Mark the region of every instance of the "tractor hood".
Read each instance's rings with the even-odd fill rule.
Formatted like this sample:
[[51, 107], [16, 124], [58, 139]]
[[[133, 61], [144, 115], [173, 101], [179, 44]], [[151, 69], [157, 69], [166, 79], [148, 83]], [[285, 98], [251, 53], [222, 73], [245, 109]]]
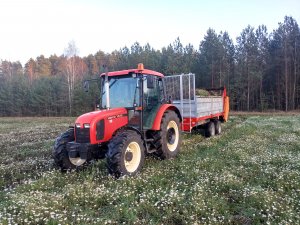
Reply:
[[[113, 108], [115, 109], [101, 110], [95, 111], [84, 114], [80, 116], [76, 119], [75, 125], [76, 129], [81, 128], [90, 128], [90, 144], [94, 144], [102, 142], [109, 140], [115, 131], [124, 126], [128, 123], [127, 110], [124, 108]], [[100, 138], [97, 138], [97, 133], [101, 133], [100, 132], [104, 135]], [[101, 124], [101, 128], [99, 127], [99, 123]]]
[[83, 124], [90, 124], [90, 127], [92, 127], [92, 124], [102, 119], [112, 119], [109, 117], [124, 115], [122, 114], [127, 114], [127, 110], [124, 108], [114, 108], [116, 109], [103, 110], [99, 110], [83, 114], [77, 118], [75, 123], [79, 125], [80, 123], [80, 127], [83, 128]]

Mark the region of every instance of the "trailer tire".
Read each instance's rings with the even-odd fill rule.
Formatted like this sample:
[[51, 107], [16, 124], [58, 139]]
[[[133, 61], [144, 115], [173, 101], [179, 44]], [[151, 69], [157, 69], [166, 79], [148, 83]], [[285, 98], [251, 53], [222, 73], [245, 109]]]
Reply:
[[106, 165], [108, 170], [110, 174], [118, 178], [125, 175], [132, 176], [136, 175], [141, 169], [144, 163], [145, 153], [145, 148], [142, 140], [140, 135], [136, 131], [130, 130], [123, 130], [116, 134], [112, 139], [108, 145], [108, 151], [106, 155], [107, 161]]
[[178, 115], [173, 111], [166, 111], [163, 116], [161, 123], [161, 129], [154, 134], [154, 144], [157, 150], [156, 153], [161, 159], [168, 159], [173, 158], [179, 153], [181, 142], [181, 138], [180, 121]]
[[214, 122], [211, 121], [207, 123], [205, 131], [205, 136], [207, 137], [211, 137], [215, 135], [215, 126]]
[[219, 120], [215, 120], [214, 122], [215, 128], [215, 135], [219, 135], [221, 132], [221, 122]]
[[71, 163], [69, 159], [68, 153], [66, 147], [67, 142], [70, 142], [75, 140], [74, 133], [74, 128], [70, 128], [70, 129], [63, 133], [58, 137], [56, 138], [52, 154], [52, 156], [54, 160], [55, 166], [59, 167], [62, 171], [64, 171], [74, 169], [77, 167]]

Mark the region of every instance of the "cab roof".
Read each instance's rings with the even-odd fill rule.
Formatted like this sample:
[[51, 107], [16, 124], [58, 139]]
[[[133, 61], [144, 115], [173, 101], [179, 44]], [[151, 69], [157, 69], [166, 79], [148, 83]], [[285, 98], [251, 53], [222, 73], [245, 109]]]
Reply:
[[[128, 69], [130, 70], [126, 70], [116, 71], [108, 72], [108, 76], [118, 76], [127, 75], [131, 73], [139, 73], [144, 74], [157, 76], [162, 77], [164, 77], [164, 75], [158, 72], [151, 70], [145, 69], [139, 70], [141, 69]], [[105, 73], [103, 73], [99, 76], [105, 76]]]

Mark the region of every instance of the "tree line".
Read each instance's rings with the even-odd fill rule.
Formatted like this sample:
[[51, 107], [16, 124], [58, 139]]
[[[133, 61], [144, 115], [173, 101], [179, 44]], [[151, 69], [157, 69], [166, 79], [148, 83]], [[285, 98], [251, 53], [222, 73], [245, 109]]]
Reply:
[[82, 89], [82, 80], [98, 76], [103, 70], [103, 65], [107, 66], [110, 71], [134, 68], [141, 62], [149, 69], [155, 70], [167, 75], [186, 73], [195, 73], [197, 88], [205, 88], [226, 86], [231, 103], [231, 109], [240, 111], [295, 110], [300, 108], [300, 31], [298, 23], [294, 18], [286, 16], [283, 22], [278, 23], [278, 28], [269, 33], [266, 26], [262, 25], [256, 28], [249, 25], [241, 32], [234, 42], [227, 32], [216, 33], [214, 29], [209, 28], [197, 49], [191, 44], [184, 46], [178, 37], [174, 42], [159, 50], [155, 49], [148, 44], [141, 46], [137, 41], [129, 48], [125, 46], [108, 54], [100, 50], [83, 58], [78, 56], [78, 50], [74, 42], [70, 42], [62, 56], [52, 55], [48, 58], [41, 55], [34, 59], [30, 58], [23, 68], [21, 62], [0, 61], [0, 116], [54, 116], [77, 115], [93, 109], [98, 94], [95, 86], [90, 93], [85, 93]]

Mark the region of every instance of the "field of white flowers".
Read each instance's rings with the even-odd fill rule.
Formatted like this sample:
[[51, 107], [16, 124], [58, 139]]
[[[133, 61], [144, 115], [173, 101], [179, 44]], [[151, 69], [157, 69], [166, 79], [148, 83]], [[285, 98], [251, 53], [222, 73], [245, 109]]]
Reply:
[[55, 137], [65, 130], [73, 122], [75, 118], [0, 118], [0, 224], [259, 224], [300, 224], [300, 116], [242, 116], [232, 117], [223, 127], [222, 135], [207, 139], [198, 134], [185, 134], [181, 152], [175, 160], [161, 161], [148, 156], [141, 174], [133, 178], [124, 178], [117, 180], [109, 176], [105, 167], [105, 161], [96, 162], [87, 169], [80, 172], [62, 173], [54, 169], [51, 157], [52, 147]]

